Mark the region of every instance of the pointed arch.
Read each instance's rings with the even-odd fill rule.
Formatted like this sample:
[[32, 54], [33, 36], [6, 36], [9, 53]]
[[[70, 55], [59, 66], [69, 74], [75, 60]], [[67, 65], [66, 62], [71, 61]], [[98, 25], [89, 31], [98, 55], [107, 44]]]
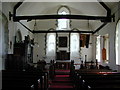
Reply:
[[57, 14], [59, 15], [63, 13], [61, 12], [66, 12], [66, 14], [70, 14], [71, 13], [69, 8], [66, 6], [62, 6], [58, 9]]
[[[64, 19], [58, 19], [57, 22], [57, 30], [70, 30], [70, 19], [66, 19], [62, 18]], [[70, 9], [66, 6], [62, 6], [58, 9], [57, 14], [60, 15], [66, 15], [70, 14]]]
[[15, 36], [16, 36], [16, 41], [17, 43], [22, 41], [22, 35], [20, 29], [18, 29]]

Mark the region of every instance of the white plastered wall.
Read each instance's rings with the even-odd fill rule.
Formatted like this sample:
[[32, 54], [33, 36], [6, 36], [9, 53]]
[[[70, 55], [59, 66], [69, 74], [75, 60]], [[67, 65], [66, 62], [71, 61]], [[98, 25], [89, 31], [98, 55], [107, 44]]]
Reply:
[[[7, 29], [8, 31], [8, 36], [4, 38], [8, 38], [8, 42], [4, 45], [3, 46], [7, 45], [7, 48], [8, 52], [6, 53], [5, 54], [13, 54], [13, 46], [15, 39], [15, 35], [18, 30], [18, 28], [21, 32], [22, 36], [22, 40], [24, 40], [24, 36], [30, 35], [31, 38], [33, 38], [32, 34], [22, 26], [18, 23], [17, 22], [13, 22], [12, 18], [13, 19], [12, 17], [10, 21], [9, 18], [9, 12], [13, 13], [13, 4], [9, 2], [2, 2], [1, 5], [1, 13], [2, 13], [6, 16], [6, 20], [9, 20], [6, 22], [8, 22], [6, 26], [5, 27], [4, 29], [4, 24], [3, 26], [1, 25], [0, 28], [3, 28], [0, 30], [5, 29]], [[7, 57], [4, 57], [4, 59], [1, 60], [1, 57], [0, 58], [0, 62], [3, 62], [1, 63], [0, 64], [3, 64], [1, 65], [0, 65], [0, 69], [5, 69], [5, 59]], [[4, 37], [2, 36], [6, 33], [3, 33], [1, 36], [2, 41]], [[24, 21], [21, 23], [24, 23], [26, 25], [28, 24]], [[0, 52], [3, 53], [0, 55], [1, 56], [5, 55], [4, 54], [5, 53]], [[4, 47], [0, 47], [0, 49], [6, 48]], [[10, 46], [10, 41], [11, 43], [11, 49]], [[1, 23], [2, 25], [3, 23], [2, 21]]]
[[[40, 60], [41, 59], [43, 58], [41, 57], [45, 57], [45, 48], [44, 50], [45, 46], [45, 34], [41, 35], [43, 34], [34, 34], [34, 37], [35, 41], [39, 43], [39, 47], [35, 47], [34, 50], [34, 61], [35, 63], [38, 59], [37, 58], [37, 53]], [[41, 21], [36, 21], [38, 22], [37, 25], [37, 29], [40, 30], [50, 30], [48, 29], [52, 28], [56, 29], [57, 28], [56, 23], [57, 23], [56, 20], [39, 20]], [[83, 22], [78, 20], [71, 20], [71, 29], [76, 28], [82, 30], [88, 30], [88, 27], [89, 26], [85, 25], [88, 23], [88, 21], [83, 21], [85, 23], [84, 25], [80, 23]], [[92, 51], [93, 53], [92, 49], [92, 45], [88, 48], [82, 49], [83, 55], [82, 53], [83, 60], [85, 55], [86, 55], [87, 52], [88, 56], [88, 59], [86, 60], [92, 60], [93, 58], [93, 56]], [[60, 7], [55, 7], [57, 8], [52, 8], [52, 11], [49, 7], [49, 11], [47, 10], [46, 14], [52, 13], [56, 13], [58, 8]], [[71, 9], [71, 12], [77, 13], [75, 12], [78, 12], [73, 9]], [[58, 35], [66, 36], [66, 34], [60, 34]], [[91, 44], [92, 42], [92, 36], [90, 40]], [[62, 48], [58, 48], [58, 50], [62, 50]], [[68, 48], [64, 49], [67, 50], [69, 52]], [[34, 20], [33, 22], [30, 23], [34, 24]], [[90, 30], [91, 28], [92, 27], [89, 28]], [[73, 10], [75, 11], [72, 11]], [[42, 53], [44, 54], [41, 54]], [[79, 57], [78, 58], [79, 60]]]
[[115, 49], [115, 36], [117, 21], [119, 20], [120, 16], [120, 7], [118, 6], [114, 7], [112, 10], [112, 15], [114, 12], [115, 16], [115, 22], [110, 23], [103, 27], [98, 33], [100, 35], [104, 35], [108, 34], [109, 36], [109, 61], [108, 65], [111, 69], [116, 70], [118, 69], [116, 65], [116, 60], [115, 56], [116, 58]]

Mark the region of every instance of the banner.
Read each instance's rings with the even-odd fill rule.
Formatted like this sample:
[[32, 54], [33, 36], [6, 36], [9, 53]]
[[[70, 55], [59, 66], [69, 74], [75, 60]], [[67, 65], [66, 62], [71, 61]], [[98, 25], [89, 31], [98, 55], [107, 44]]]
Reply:
[[80, 34], [80, 47], [85, 47], [86, 45], [86, 48], [89, 48], [89, 44], [90, 36], [89, 34]]

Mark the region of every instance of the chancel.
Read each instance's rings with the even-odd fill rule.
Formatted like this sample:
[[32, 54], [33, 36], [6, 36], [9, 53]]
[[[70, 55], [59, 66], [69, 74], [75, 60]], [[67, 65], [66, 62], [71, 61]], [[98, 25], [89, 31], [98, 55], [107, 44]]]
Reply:
[[0, 38], [0, 79], [1, 83], [0, 88], [2, 90], [37, 90], [69, 90], [78, 90], [106, 88], [120, 88], [120, 46], [120, 4], [119, 0], [114, 0], [110, 2], [107, 0], [105, 2], [101, 0], [97, 0], [94, 2], [87, 1], [83, 2], [78, 2], [71, 0], [66, 0], [57, 2], [56, 0], [52, 2], [49, 1], [47, 2], [37, 0], [28, 2], [30, 0], [16, 0], [19, 2], [14, 2], [11, 0], [8, 2], [5, 0], [0, 3]]

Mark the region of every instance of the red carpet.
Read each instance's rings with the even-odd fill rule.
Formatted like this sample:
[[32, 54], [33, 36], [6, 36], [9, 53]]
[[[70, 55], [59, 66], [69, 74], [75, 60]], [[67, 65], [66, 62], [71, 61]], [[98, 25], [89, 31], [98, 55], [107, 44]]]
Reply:
[[74, 90], [74, 87], [72, 81], [69, 76], [70, 71], [68, 70], [56, 70], [56, 75], [54, 79], [52, 80], [48, 90]]
[[56, 75], [69, 75], [70, 74], [70, 70], [55, 70]]
[[70, 72], [70, 70], [66, 70], [60, 69], [59, 70], [55, 70], [55, 71], [66, 72]]
[[69, 75], [56, 75], [56, 77], [69, 77]]

